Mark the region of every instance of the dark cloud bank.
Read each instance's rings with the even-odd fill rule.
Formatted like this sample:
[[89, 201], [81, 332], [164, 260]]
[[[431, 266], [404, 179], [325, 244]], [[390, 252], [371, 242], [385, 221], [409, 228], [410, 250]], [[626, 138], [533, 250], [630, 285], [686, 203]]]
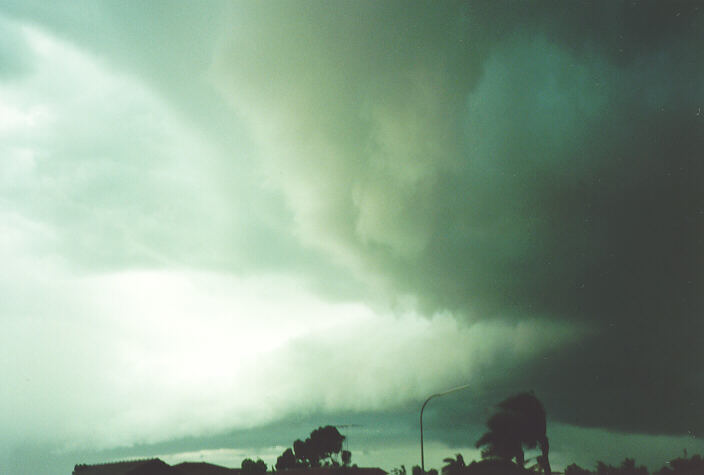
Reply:
[[[704, 7], [695, 2], [475, 2], [361, 3], [262, 6], [241, 21], [260, 27], [245, 49], [237, 32], [226, 63], [250, 66], [236, 72], [220, 66], [231, 87], [258, 84], [247, 94], [295, 123], [295, 137], [308, 145], [292, 160], [281, 164], [289, 189], [305, 189], [320, 202], [314, 211], [300, 212], [302, 226], [327, 232], [329, 239], [364, 262], [366, 267], [386, 276], [397, 291], [414, 293], [428, 312], [446, 308], [471, 320], [540, 318], [569, 321], [588, 330], [579, 342], [517, 366], [510, 374], [496, 376], [502, 387], [534, 388], [555, 420], [625, 431], [674, 434], [699, 433], [704, 429], [702, 350], [702, 240], [704, 236], [704, 161], [704, 64], [699, 56], [704, 42]], [[392, 124], [401, 128], [398, 141]]]
[[[213, 70], [244, 115], [269, 114], [264, 120], [284, 123], [279, 129], [283, 153], [272, 161], [304, 237], [323, 248], [356, 258], [365, 268], [385, 277], [394, 292], [416, 294], [425, 311], [449, 310], [470, 322], [482, 319], [569, 321], [586, 332], [580, 341], [485, 378], [493, 383], [477, 396], [481, 408], [516, 390], [535, 389], [553, 419], [575, 425], [660, 434], [700, 434], [704, 429], [704, 380], [702, 340], [702, 249], [704, 234], [704, 109], [704, 6], [696, 2], [517, 2], [354, 2], [262, 2], [233, 7], [232, 24]], [[458, 398], [452, 421], [463, 420]], [[471, 413], [465, 420], [476, 422], [483, 414]]]

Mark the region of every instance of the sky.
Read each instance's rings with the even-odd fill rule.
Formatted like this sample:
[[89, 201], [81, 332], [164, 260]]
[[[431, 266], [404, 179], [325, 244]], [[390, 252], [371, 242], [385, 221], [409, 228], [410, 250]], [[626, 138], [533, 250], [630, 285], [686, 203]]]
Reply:
[[627, 456], [654, 469], [683, 453], [704, 453], [704, 351], [703, 347], [704, 147], [704, 5], [690, 1], [568, 2], [466, 1], [224, 1], [182, 2], [4, 0], [0, 2], [0, 323], [0, 473], [65, 475], [76, 464], [158, 456], [170, 463], [198, 459], [238, 467], [243, 457], [261, 457], [270, 465], [285, 448], [320, 425], [339, 425], [356, 464], [389, 468], [419, 464], [418, 410], [427, 396], [466, 383], [468, 389], [432, 401], [424, 415], [427, 466], [441, 467], [442, 459], [461, 452], [467, 461], [480, 457], [474, 446], [493, 405], [511, 394], [532, 389], [546, 407], [553, 468], [575, 462], [592, 469], [598, 460], [616, 464]]

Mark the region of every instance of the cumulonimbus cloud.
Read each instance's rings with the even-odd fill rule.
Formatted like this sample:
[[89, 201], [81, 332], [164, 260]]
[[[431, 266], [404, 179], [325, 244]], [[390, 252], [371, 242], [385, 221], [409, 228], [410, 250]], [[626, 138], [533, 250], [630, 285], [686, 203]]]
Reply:
[[[210, 76], [253, 132], [259, 147], [248, 154], [262, 160], [265, 185], [282, 195], [292, 216], [290, 236], [334, 259], [368, 286], [417, 300], [428, 321], [405, 317], [350, 331], [345, 354], [365, 367], [388, 349], [364, 329], [404, 336], [389, 346], [389, 360], [361, 374], [345, 374], [349, 398], [334, 388], [310, 396], [318, 362], [344, 360], [326, 342], [334, 332], [299, 338], [260, 361], [268, 371], [252, 370], [246, 381], [264, 388], [267, 376], [280, 374], [281, 397], [270, 417], [314, 406], [353, 409], [399, 404], [391, 387], [370, 391], [366, 377], [386, 378], [414, 397], [475, 370], [503, 387], [536, 388], [555, 418], [580, 425], [649, 432], [687, 433], [701, 427], [700, 314], [702, 210], [702, 102], [700, 49], [702, 20], [696, 5], [652, 2], [576, 5], [552, 2], [526, 6], [513, 2], [379, 3], [356, 2], [321, 5], [283, 3], [233, 4], [219, 43]], [[19, 178], [0, 182], [18, 238], [2, 248], [22, 272], [33, 275], [33, 263], [19, 262], [34, 242], [82, 269], [124, 270], [142, 266], [204, 266], [238, 260], [230, 254], [250, 227], [242, 207], [244, 182], [233, 179], [228, 193], [214, 186], [217, 171], [247, 168], [213, 152], [171, 115], [160, 99], [190, 90], [183, 71], [209, 62], [208, 53], [189, 63], [172, 51], [161, 56], [159, 45], [168, 45], [168, 31], [154, 32], [155, 17], [139, 17], [133, 7], [97, 6], [86, 25], [111, 25], [70, 33], [67, 20], [33, 3], [26, 7], [8, 3], [8, 11], [35, 13], [56, 30], [112, 55], [103, 64], [50, 37], [35, 70], [16, 63], [13, 77], [39, 78], [25, 90], [28, 102], [39, 98], [63, 114], [51, 127], [30, 133], [31, 147], [14, 147], [23, 134], [5, 134], [6, 169]], [[113, 408], [120, 409], [111, 423], [114, 444], [223, 429], [246, 422], [243, 412], [257, 407], [258, 392], [238, 407], [227, 384], [214, 391], [217, 400], [198, 421], [170, 417], [201, 396], [179, 391], [139, 434], [132, 430], [140, 409], [109, 398], [93, 407], [94, 418], [81, 419], [67, 429], [86, 438], [86, 427]], [[448, 372], [426, 369], [416, 389], [412, 383], [413, 368], [395, 375], [390, 365], [415, 354], [413, 344], [438, 346], [452, 341], [434, 362]], [[46, 287], [29, 279], [23, 293], [13, 293], [17, 282], [4, 282], [6, 312], [27, 311], [36, 301], [17, 298]], [[112, 76], [100, 68], [116, 58], [164, 89], [159, 97], [129, 76]], [[254, 267], [281, 257], [259, 233], [250, 233], [261, 252], [247, 264]], [[116, 369], [118, 391], [138, 391], [140, 377]], [[168, 379], [152, 380], [143, 407], [156, 407]], [[132, 342], [144, 357], [147, 376], [166, 355]], [[12, 122], [51, 119], [42, 107], [24, 110]], [[172, 44], [192, 46], [196, 56], [212, 38], [205, 43], [183, 33]], [[35, 382], [13, 394], [13, 402], [52, 387]], [[307, 369], [297, 382], [280, 362], [290, 358]], [[53, 299], [80, 316], [84, 299]], [[35, 170], [30, 148], [55, 158]], [[85, 372], [94, 375], [116, 363], [109, 355]], [[114, 198], [131, 189], [135, 207], [122, 207]], [[72, 321], [47, 325], [42, 336], [66, 330]], [[66, 414], [78, 411], [73, 393], [64, 391]], [[12, 425], [18, 434], [31, 423], [29, 411]], [[120, 99], [116, 107], [96, 108], [104, 96]], [[115, 138], [115, 123], [122, 125], [131, 146]], [[16, 319], [10, 335], [20, 335], [30, 327]], [[483, 351], [477, 332], [491, 336], [492, 347]], [[77, 116], [90, 118], [91, 127], [73, 128]], [[209, 167], [204, 178], [195, 173], [206, 154]], [[44, 408], [54, 426], [61, 425], [61, 415]], [[135, 297], [134, 313], [149, 313]], [[111, 152], [93, 161], [94, 148]], [[120, 177], [127, 185], [105, 192]], [[66, 287], [74, 297], [87, 287]], [[67, 345], [57, 343], [48, 354], [63, 351]], [[358, 354], [369, 344], [379, 353]], [[91, 199], [94, 207], [69, 206]], [[210, 13], [197, 17], [209, 28]], [[141, 45], [137, 54], [121, 44]], [[140, 339], [135, 328], [124, 333]]]
[[[592, 325], [599, 334], [535, 363], [526, 376], [509, 376], [522, 384], [535, 384], [556, 407], [555, 416], [568, 422], [630, 430], [682, 433], [703, 424], [701, 413], [689, 409], [704, 390], [695, 362], [703, 355], [695, 337], [700, 331], [703, 196], [700, 184], [704, 171], [697, 152], [704, 144], [701, 85], [692, 80], [703, 72], [691, 45], [701, 44], [702, 15], [692, 6], [651, 2], [614, 5], [602, 11], [591, 5], [545, 4], [530, 11], [525, 5], [475, 3], [470, 6], [447, 4], [440, 8], [345, 3], [332, 9], [284, 5], [257, 6], [235, 16], [214, 69], [218, 83], [261, 141], [269, 180], [285, 194], [301, 237], [372, 275], [382, 276], [395, 292], [415, 294], [426, 309], [447, 309], [470, 318], [524, 319], [531, 316]], [[633, 405], [634, 387], [651, 397]]]

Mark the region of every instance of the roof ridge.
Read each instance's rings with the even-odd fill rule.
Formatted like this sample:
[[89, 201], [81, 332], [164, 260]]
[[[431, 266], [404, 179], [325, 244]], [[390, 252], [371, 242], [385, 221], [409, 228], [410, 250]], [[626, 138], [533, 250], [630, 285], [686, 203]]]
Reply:
[[85, 463], [75, 465], [76, 468], [81, 467], [91, 467], [120, 464], [129, 463], [148, 462], [157, 460], [162, 461], [157, 457], [153, 457], [151, 458], [135, 459], [131, 459], [116, 461], [105, 462], [93, 464], [87, 464]]

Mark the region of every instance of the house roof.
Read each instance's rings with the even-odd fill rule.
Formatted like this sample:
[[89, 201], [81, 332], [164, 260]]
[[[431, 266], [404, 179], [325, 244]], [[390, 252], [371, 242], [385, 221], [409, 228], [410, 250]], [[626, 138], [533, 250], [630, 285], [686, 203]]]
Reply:
[[[80, 464], [75, 466], [73, 475], [241, 475], [241, 469], [228, 468], [203, 462], [186, 462], [171, 466], [156, 457], [155, 459], [137, 460], [92, 465]], [[317, 468], [295, 469], [285, 470], [285, 475], [388, 475], [384, 470], [376, 468], [340, 467], [321, 467]]]
[[387, 472], [379, 468], [347, 467], [321, 467], [317, 468], [305, 468], [284, 470], [285, 475], [387, 475]]
[[508, 460], [496, 459], [486, 459], [478, 462], [473, 462], [462, 471], [462, 475], [526, 475], [532, 473], [524, 468], [519, 466]]
[[203, 462], [185, 462], [173, 466], [179, 470], [179, 474], [186, 475], [235, 475], [240, 473], [240, 469], [236, 469], [228, 468]]
[[155, 459], [144, 463], [134, 468], [128, 472], [128, 475], [181, 475], [181, 472], [177, 469], [158, 459]]
[[91, 465], [83, 464], [75, 465], [73, 475], [146, 475], [147, 473], [157, 475], [172, 473], [176, 474], [178, 472], [168, 472], [169, 466], [164, 462], [159, 459], [147, 459], [143, 460], [135, 460]]

